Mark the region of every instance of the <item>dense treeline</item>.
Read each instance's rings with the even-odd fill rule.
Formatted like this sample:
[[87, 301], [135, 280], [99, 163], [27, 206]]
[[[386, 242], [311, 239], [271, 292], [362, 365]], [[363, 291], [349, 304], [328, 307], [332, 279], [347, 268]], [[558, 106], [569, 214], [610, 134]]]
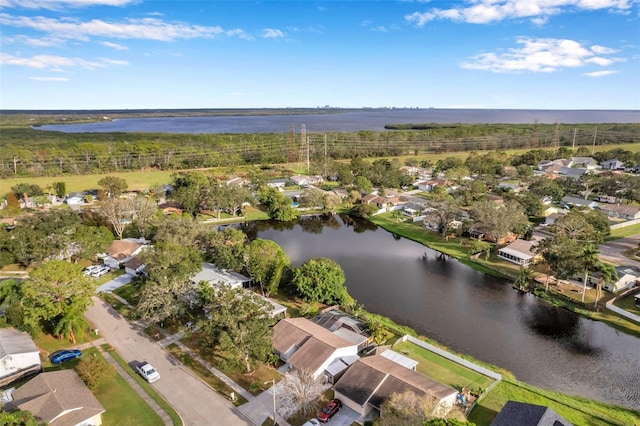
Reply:
[[0, 153], [0, 177], [104, 173], [127, 170], [153, 169], [174, 170], [189, 168], [231, 166], [254, 164], [271, 164], [326, 159], [348, 159], [360, 157], [381, 157], [462, 151], [526, 148], [571, 147], [633, 143], [640, 141], [640, 124], [604, 124], [592, 125], [513, 125], [497, 124], [461, 125], [427, 125], [421, 130], [363, 131], [350, 133], [330, 132], [322, 134], [308, 132], [305, 139], [300, 135], [283, 133], [261, 134], [177, 134], [155, 133], [96, 133], [70, 134], [7, 126], [2, 127], [2, 149]]

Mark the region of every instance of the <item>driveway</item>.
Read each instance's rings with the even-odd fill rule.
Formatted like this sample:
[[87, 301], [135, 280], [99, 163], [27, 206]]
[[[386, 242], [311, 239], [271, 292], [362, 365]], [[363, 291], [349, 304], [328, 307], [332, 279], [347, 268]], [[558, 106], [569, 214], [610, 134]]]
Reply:
[[231, 403], [211, 389], [189, 371], [148, 337], [138, 325], [128, 322], [106, 303], [97, 297], [93, 297], [94, 305], [89, 308], [85, 315], [106, 341], [118, 350], [119, 354], [129, 363], [147, 361], [157, 369], [161, 375], [161, 379], [151, 385], [179, 412], [186, 425], [193, 426], [208, 426], [216, 424], [233, 426], [238, 425], [252, 425], [252, 423], [243, 417]]
[[128, 274], [123, 274], [109, 281], [98, 287], [96, 291], [97, 293], [106, 292], [110, 292], [129, 283], [133, 277]]
[[600, 246], [601, 253], [600, 257], [617, 265], [624, 266], [634, 266], [640, 269], [640, 262], [628, 258], [622, 253], [638, 246], [640, 243], [640, 234], [608, 242]]

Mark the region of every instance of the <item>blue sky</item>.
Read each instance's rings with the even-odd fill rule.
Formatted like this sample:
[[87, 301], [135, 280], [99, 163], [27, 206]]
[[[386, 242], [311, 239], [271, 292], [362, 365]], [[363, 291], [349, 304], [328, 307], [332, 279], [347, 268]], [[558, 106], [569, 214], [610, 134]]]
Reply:
[[252, 108], [311, 107], [326, 105], [338, 107], [403, 107], [532, 109], [640, 109], [640, 0], [583, 0], [353, 1], [145, 0], [0, 0], [0, 109]]

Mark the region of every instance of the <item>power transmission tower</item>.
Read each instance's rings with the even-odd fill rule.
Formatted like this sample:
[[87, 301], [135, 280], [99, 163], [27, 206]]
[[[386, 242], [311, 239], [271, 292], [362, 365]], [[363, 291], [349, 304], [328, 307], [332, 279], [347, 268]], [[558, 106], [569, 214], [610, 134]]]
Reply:
[[555, 148], [557, 151], [559, 148], [559, 122], [557, 119], [555, 122], [554, 136], [554, 140]]
[[300, 162], [302, 163], [302, 162], [305, 157], [305, 148], [307, 148], [308, 144], [308, 142], [306, 132], [306, 125], [302, 123], [301, 128], [301, 142], [302, 142], [300, 155], [299, 158]]
[[291, 162], [290, 163], [295, 161], [295, 124], [291, 122], [290, 127], [290, 138], [286, 154], [287, 162]]

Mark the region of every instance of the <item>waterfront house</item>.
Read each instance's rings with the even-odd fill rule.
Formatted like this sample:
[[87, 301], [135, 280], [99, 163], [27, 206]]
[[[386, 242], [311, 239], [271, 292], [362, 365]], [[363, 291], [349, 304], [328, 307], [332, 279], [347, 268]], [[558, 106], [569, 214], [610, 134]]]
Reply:
[[364, 357], [355, 362], [338, 381], [334, 387], [335, 397], [339, 399], [347, 406], [363, 417], [379, 411], [384, 402], [396, 393], [412, 392], [420, 397], [430, 397], [436, 403], [434, 412], [443, 417], [454, 404], [458, 392], [454, 388], [431, 379], [396, 361], [400, 361], [399, 357], [390, 358], [380, 355]]
[[[614, 282], [606, 282], [602, 284], [602, 288], [614, 294], [632, 287], [637, 283], [640, 283], [640, 271], [633, 267], [629, 266], [616, 266], [616, 271], [619, 278]], [[597, 285], [599, 277], [599, 272], [594, 272], [590, 278], [590, 282], [594, 285]]]
[[498, 250], [498, 257], [521, 266], [528, 266], [534, 262], [538, 256], [534, 250], [537, 243], [534, 241], [528, 241], [520, 239], [517, 239], [509, 245]]
[[[280, 359], [288, 364], [288, 367], [310, 374], [315, 381], [323, 377], [325, 381], [331, 381], [342, 372], [335, 368], [340, 363], [344, 364], [344, 369], [353, 362], [354, 358], [358, 356], [358, 345], [345, 339], [325, 328], [305, 318], [287, 318], [279, 321], [274, 327], [274, 334], [272, 340], [275, 352], [279, 355]], [[328, 367], [333, 364], [332, 368], [328, 370]]]
[[509, 400], [505, 405], [491, 423], [491, 426], [512, 426], [516, 425], [521, 426], [572, 426], [572, 424], [560, 416], [554, 411], [547, 407]]
[[251, 279], [241, 274], [231, 271], [221, 270], [211, 263], [203, 263], [202, 268], [200, 271], [188, 279], [194, 284], [197, 285], [201, 282], [205, 282], [212, 286], [221, 285], [226, 285], [235, 288], [247, 288], [251, 287]]

